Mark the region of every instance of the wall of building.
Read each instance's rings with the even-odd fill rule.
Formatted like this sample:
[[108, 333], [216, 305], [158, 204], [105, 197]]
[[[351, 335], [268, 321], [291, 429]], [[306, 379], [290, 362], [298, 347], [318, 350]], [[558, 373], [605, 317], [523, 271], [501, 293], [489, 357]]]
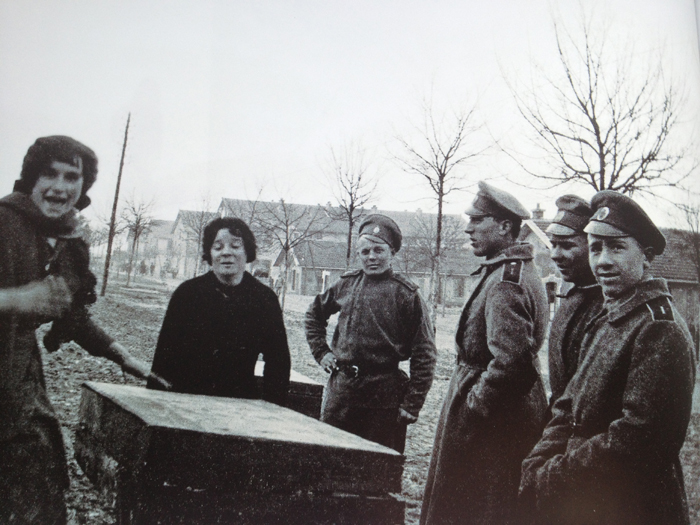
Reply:
[[669, 283], [669, 288], [673, 296], [673, 300], [674, 304], [685, 320], [690, 330], [694, 340], [697, 356], [700, 345], [700, 290], [697, 284], [685, 283]]

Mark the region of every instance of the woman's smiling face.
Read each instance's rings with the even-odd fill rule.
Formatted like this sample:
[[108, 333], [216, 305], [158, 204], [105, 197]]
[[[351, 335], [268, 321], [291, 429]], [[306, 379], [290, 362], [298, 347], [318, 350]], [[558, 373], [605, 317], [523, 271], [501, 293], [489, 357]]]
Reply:
[[71, 211], [75, 206], [81, 195], [83, 184], [82, 166], [75, 166], [66, 162], [53, 161], [49, 167], [39, 176], [32, 190], [31, 199], [44, 215], [54, 219], [62, 217]]
[[222, 228], [217, 233], [210, 252], [212, 264], [212, 270], [216, 277], [223, 283], [234, 285], [238, 284], [241, 280], [245, 271], [247, 256], [242, 238], [234, 235], [226, 228]]

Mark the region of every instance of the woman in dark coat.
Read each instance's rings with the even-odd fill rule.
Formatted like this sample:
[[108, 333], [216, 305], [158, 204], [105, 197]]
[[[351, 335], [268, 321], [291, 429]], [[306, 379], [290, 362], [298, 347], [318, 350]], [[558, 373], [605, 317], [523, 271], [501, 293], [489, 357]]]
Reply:
[[41, 355], [34, 330], [41, 324], [54, 321], [44, 341], [47, 351], [57, 350], [61, 343], [73, 340], [94, 355], [105, 357], [122, 365], [123, 369], [139, 377], [148, 376], [148, 365], [135, 358], [91, 321], [87, 307], [96, 300], [94, 275], [90, 272], [88, 247], [80, 235], [76, 209], [84, 209], [90, 201], [86, 194], [97, 177], [97, 158], [91, 149], [68, 137], [52, 136], [37, 139], [25, 156], [20, 179], [15, 184], [15, 191], [0, 200], [0, 523], [60, 524], [66, 521], [64, 493], [69, 484], [61, 428], [46, 392]]
[[[247, 225], [238, 218], [216, 218], [205, 227], [202, 244], [203, 260], [210, 264], [211, 271], [181, 284], [174, 292], [168, 307], [157, 344], [152, 371], [171, 383], [174, 392], [231, 397], [260, 398], [254, 375], [255, 364], [260, 353], [265, 361], [262, 398], [281, 405], [285, 403], [289, 382], [290, 358], [282, 315], [276, 294], [245, 271], [246, 263], [254, 261], [256, 256], [255, 238]], [[160, 388], [154, 381], [149, 381], [148, 388]]]

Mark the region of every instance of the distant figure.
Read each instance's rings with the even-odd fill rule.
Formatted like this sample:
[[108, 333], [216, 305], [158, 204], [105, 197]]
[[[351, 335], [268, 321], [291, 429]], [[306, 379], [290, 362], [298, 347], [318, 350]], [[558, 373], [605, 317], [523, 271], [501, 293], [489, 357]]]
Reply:
[[54, 321], [44, 340], [46, 350], [55, 352], [63, 342], [74, 341], [92, 354], [107, 358], [121, 365], [123, 370], [141, 378], [148, 376], [148, 365], [130, 355], [128, 351], [99, 328], [90, 318], [88, 306], [96, 301], [95, 287], [96, 279], [89, 269], [89, 249], [80, 232], [77, 212], [90, 204], [87, 192], [96, 180], [98, 161], [93, 151], [66, 135], [38, 138], [25, 155], [20, 178], [15, 184], [14, 192], [0, 200], [0, 357], [0, 523], [64, 524], [67, 520], [64, 494], [69, 482], [61, 427], [47, 395], [41, 356], [35, 332], [39, 325]]
[[[324, 393], [321, 420], [351, 433], [402, 452], [405, 446], [406, 425], [416, 422], [433, 379], [436, 362], [434, 334], [427, 307], [414, 284], [392, 270], [391, 264], [394, 256], [401, 246], [401, 231], [393, 220], [383, 215], [375, 214], [367, 217], [360, 225], [357, 249], [363, 269], [345, 274], [325, 292], [317, 296], [306, 313], [306, 336], [315, 360], [331, 375]], [[333, 336], [332, 349], [328, 346], [326, 328], [329, 317], [339, 312], [338, 324]], [[399, 362], [410, 359], [410, 379], [399, 367]]]
[[602, 307], [603, 297], [600, 285], [596, 281], [589, 264], [587, 235], [583, 230], [593, 213], [588, 202], [574, 195], [564, 195], [556, 200], [558, 212], [553, 221], [547, 229], [552, 244], [551, 253], [552, 260], [556, 263], [564, 280], [573, 285], [561, 297], [561, 303], [552, 320], [548, 345], [549, 377], [552, 394], [550, 401], [550, 408], [563, 393], [567, 385], [577, 370], [581, 345], [586, 327]]
[[689, 517], [679, 453], [685, 438], [691, 412], [695, 368], [692, 339], [684, 321], [673, 305], [665, 280], [653, 278], [649, 273], [650, 264], [665, 248], [665, 238], [638, 204], [626, 196], [607, 190], [596, 193], [591, 202], [594, 214], [587, 226], [590, 265], [605, 297], [603, 308], [586, 329], [581, 346], [578, 370], [553, 408], [553, 416], [540, 441], [523, 464], [521, 495], [524, 507], [534, 509], [534, 523], [579, 524], [672, 525], [689, 524]]
[[[170, 382], [174, 392], [228, 397], [259, 398], [281, 405], [285, 404], [289, 384], [290, 357], [281, 309], [276, 294], [246, 271], [246, 264], [256, 259], [256, 242], [252, 231], [241, 219], [228, 217], [214, 219], [204, 229], [202, 243], [202, 259], [212, 267], [209, 272], [184, 282], [175, 290], [168, 306], [155, 351], [152, 371]], [[262, 393], [258, 392], [254, 371], [260, 353], [265, 362]], [[148, 388], [163, 388], [154, 381], [148, 381]]]
[[480, 267], [481, 278], [465, 306], [458, 324], [456, 338], [457, 364], [448, 389], [439, 421], [424, 497], [420, 522], [429, 525], [460, 524], [504, 525], [518, 522], [516, 509], [521, 463], [541, 435], [547, 404], [545, 393], [536, 363], [537, 354], [544, 340], [549, 314], [546, 292], [533, 262], [533, 245], [517, 242], [522, 220], [529, 217], [527, 210], [509, 193], [480, 182], [476, 198], [466, 213], [470, 218], [466, 229], [475, 255], [487, 257]]

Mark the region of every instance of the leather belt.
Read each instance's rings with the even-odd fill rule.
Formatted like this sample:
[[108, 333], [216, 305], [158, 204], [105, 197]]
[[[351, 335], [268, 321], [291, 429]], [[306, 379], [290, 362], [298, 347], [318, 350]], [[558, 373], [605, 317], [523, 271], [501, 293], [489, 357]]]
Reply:
[[398, 363], [387, 363], [383, 364], [373, 363], [351, 362], [337, 362], [337, 370], [352, 378], [357, 378], [361, 376], [376, 375], [393, 371], [398, 369]]

